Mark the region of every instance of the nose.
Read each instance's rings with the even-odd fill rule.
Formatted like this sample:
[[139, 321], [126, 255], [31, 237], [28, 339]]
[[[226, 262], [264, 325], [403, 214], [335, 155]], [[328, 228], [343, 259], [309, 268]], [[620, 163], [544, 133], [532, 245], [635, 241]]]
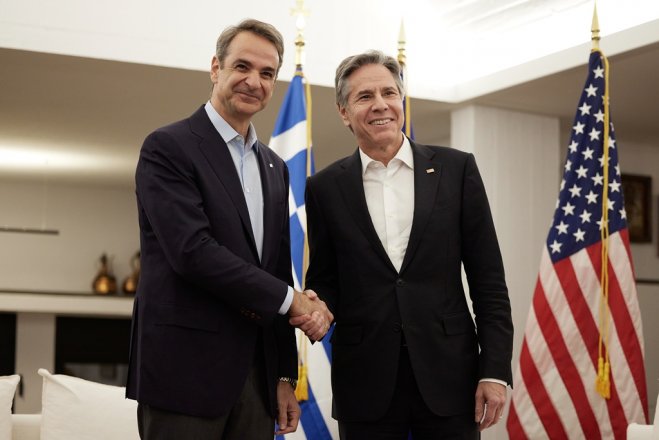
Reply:
[[373, 103], [373, 109], [374, 111], [381, 110], [386, 110], [388, 109], [388, 105], [386, 101], [381, 94], [380, 95], [379, 93], [375, 95]]
[[251, 89], [257, 88], [259, 85], [260, 81], [259, 72], [254, 70], [250, 70], [245, 76], [244, 83]]

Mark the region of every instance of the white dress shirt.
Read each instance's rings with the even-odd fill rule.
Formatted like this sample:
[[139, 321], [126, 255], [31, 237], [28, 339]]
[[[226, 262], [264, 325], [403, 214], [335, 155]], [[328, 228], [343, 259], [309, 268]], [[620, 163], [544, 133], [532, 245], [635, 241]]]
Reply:
[[400, 271], [407, 247], [411, 230], [414, 211], [414, 166], [412, 150], [408, 139], [403, 136], [403, 142], [397, 153], [386, 166], [381, 162], [373, 160], [359, 148], [362, 166], [362, 176], [365, 195], [368, 209], [373, 225], [382, 244], [396, 270]]

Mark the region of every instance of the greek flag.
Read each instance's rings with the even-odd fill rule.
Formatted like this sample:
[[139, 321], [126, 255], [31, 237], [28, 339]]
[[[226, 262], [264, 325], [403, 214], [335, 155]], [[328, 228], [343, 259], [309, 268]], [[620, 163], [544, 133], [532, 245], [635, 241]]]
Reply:
[[[311, 104], [308, 84], [306, 90], [302, 71], [299, 67], [290, 84], [279, 113], [269, 145], [286, 163], [289, 169], [290, 183], [289, 206], [290, 218], [291, 254], [295, 289], [301, 289], [305, 264], [305, 253], [306, 217], [304, 195], [306, 177], [314, 172], [313, 156], [311, 150], [310, 117]], [[301, 362], [305, 364], [308, 381], [308, 400], [300, 402], [302, 411], [301, 422], [296, 432], [285, 436], [278, 436], [277, 440], [326, 440], [338, 439], [338, 428], [336, 423], [331, 417], [331, 393], [330, 376], [331, 352], [329, 341], [331, 334], [326, 335], [322, 342], [311, 345], [306, 341], [306, 337], [298, 331], [297, 335]]]

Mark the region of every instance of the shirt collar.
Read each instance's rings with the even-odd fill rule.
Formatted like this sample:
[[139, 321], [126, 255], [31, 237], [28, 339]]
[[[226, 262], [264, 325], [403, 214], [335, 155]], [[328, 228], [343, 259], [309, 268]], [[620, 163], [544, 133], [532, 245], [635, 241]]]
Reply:
[[[406, 136], [403, 136], [403, 141], [397, 153], [392, 160], [397, 159], [407, 166], [413, 170], [414, 168], [413, 154], [409, 140]], [[362, 175], [365, 175], [368, 165], [372, 162], [378, 162], [368, 156], [360, 147], [359, 152], [361, 160], [362, 168]]]
[[[241, 136], [236, 130], [227, 123], [215, 109], [209, 100], [204, 107], [209, 119], [227, 145], [237, 137]], [[247, 137], [245, 144], [246, 149], [253, 148], [258, 151], [258, 141], [254, 127], [250, 121]]]

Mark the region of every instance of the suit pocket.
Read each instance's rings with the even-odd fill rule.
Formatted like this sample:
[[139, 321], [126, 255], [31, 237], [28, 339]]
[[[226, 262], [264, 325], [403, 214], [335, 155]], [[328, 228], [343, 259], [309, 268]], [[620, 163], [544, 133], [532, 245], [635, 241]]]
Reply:
[[451, 335], [455, 335], [464, 334], [469, 332], [474, 333], [474, 324], [470, 314], [468, 313], [460, 313], [460, 314], [448, 316], [443, 318], [442, 323], [443, 328], [444, 332], [447, 336]]
[[341, 326], [337, 324], [331, 338], [330, 342], [337, 345], [355, 345], [361, 343], [363, 335], [362, 326]]
[[159, 304], [155, 306], [156, 314], [155, 325], [172, 326], [212, 332], [218, 332], [220, 328], [219, 318], [213, 309], [198, 309], [165, 304]]

